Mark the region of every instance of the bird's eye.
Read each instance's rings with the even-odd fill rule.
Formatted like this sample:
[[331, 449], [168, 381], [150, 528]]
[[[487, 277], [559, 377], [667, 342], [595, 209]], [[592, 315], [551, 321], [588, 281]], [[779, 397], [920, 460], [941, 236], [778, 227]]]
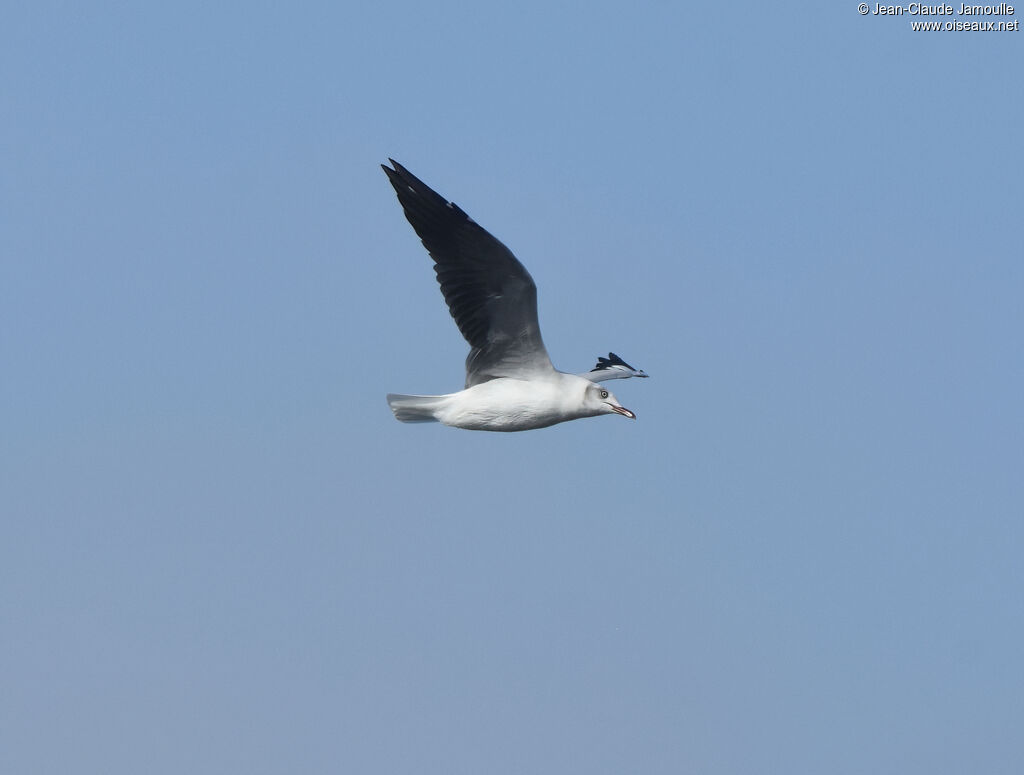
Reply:
[[600, 390], [600, 395], [602, 399], [607, 399], [610, 393], [606, 390]]

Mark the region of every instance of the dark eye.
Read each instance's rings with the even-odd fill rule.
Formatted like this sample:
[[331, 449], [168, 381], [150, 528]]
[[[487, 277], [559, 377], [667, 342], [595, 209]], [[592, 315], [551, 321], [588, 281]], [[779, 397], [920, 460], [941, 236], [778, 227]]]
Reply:
[[604, 399], [608, 398], [609, 394], [607, 390], [601, 390], [600, 392], [600, 396], [603, 400]]

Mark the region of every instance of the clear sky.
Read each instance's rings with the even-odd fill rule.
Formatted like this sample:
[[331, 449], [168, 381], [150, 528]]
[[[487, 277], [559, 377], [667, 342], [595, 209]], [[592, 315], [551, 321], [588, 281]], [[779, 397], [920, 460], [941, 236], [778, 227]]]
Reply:
[[[889, 774], [1020, 773], [1024, 764], [1024, 526], [1024, 241], [1020, 224], [1024, 199], [1024, 32], [913, 32], [911, 16], [860, 15], [856, 3], [547, 3], [8, 3], [0, 35], [0, 772], [42, 775], [248, 773]], [[383, 395], [460, 389], [466, 350], [379, 163], [392, 156], [452, 200], [516, 252], [537, 281], [543, 335], [556, 367], [580, 372], [611, 349], [653, 377], [611, 384], [637, 421], [610, 415], [515, 435], [396, 423]]]

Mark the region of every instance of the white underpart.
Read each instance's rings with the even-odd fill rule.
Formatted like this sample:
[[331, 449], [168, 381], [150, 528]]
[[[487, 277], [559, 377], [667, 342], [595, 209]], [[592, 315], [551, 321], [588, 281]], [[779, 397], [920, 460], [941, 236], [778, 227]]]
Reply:
[[396, 416], [402, 419], [401, 413], [422, 409], [421, 421], [433, 419], [449, 426], [470, 430], [517, 431], [543, 428], [565, 421], [621, 411], [615, 396], [605, 390], [605, 397], [588, 395], [588, 387], [593, 392], [593, 383], [579, 376], [554, 371], [549, 378], [525, 380], [510, 378], [498, 378], [455, 393], [434, 397], [388, 396]]

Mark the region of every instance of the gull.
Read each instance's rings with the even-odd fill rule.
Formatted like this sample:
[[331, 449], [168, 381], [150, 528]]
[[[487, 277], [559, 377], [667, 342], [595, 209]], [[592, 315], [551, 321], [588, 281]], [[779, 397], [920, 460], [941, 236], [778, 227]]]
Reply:
[[635, 413], [621, 406], [615, 396], [592, 379], [555, 370], [543, 343], [538, 320], [536, 286], [527, 270], [507, 248], [454, 204], [446, 200], [391, 158], [391, 167], [382, 164], [407, 218], [433, 260], [436, 276], [452, 317], [471, 348], [466, 360], [465, 390], [443, 395], [417, 395], [387, 394], [387, 401], [395, 417], [402, 422], [438, 422], [461, 429], [511, 432], [542, 428], [570, 420], [613, 413], [635, 420]]
[[614, 353], [609, 352], [607, 359], [599, 356], [596, 366], [590, 371], [580, 375], [594, 382], [599, 382], [614, 379], [624, 379], [633, 377], [646, 378], [650, 377], [641, 369], [635, 369]]

